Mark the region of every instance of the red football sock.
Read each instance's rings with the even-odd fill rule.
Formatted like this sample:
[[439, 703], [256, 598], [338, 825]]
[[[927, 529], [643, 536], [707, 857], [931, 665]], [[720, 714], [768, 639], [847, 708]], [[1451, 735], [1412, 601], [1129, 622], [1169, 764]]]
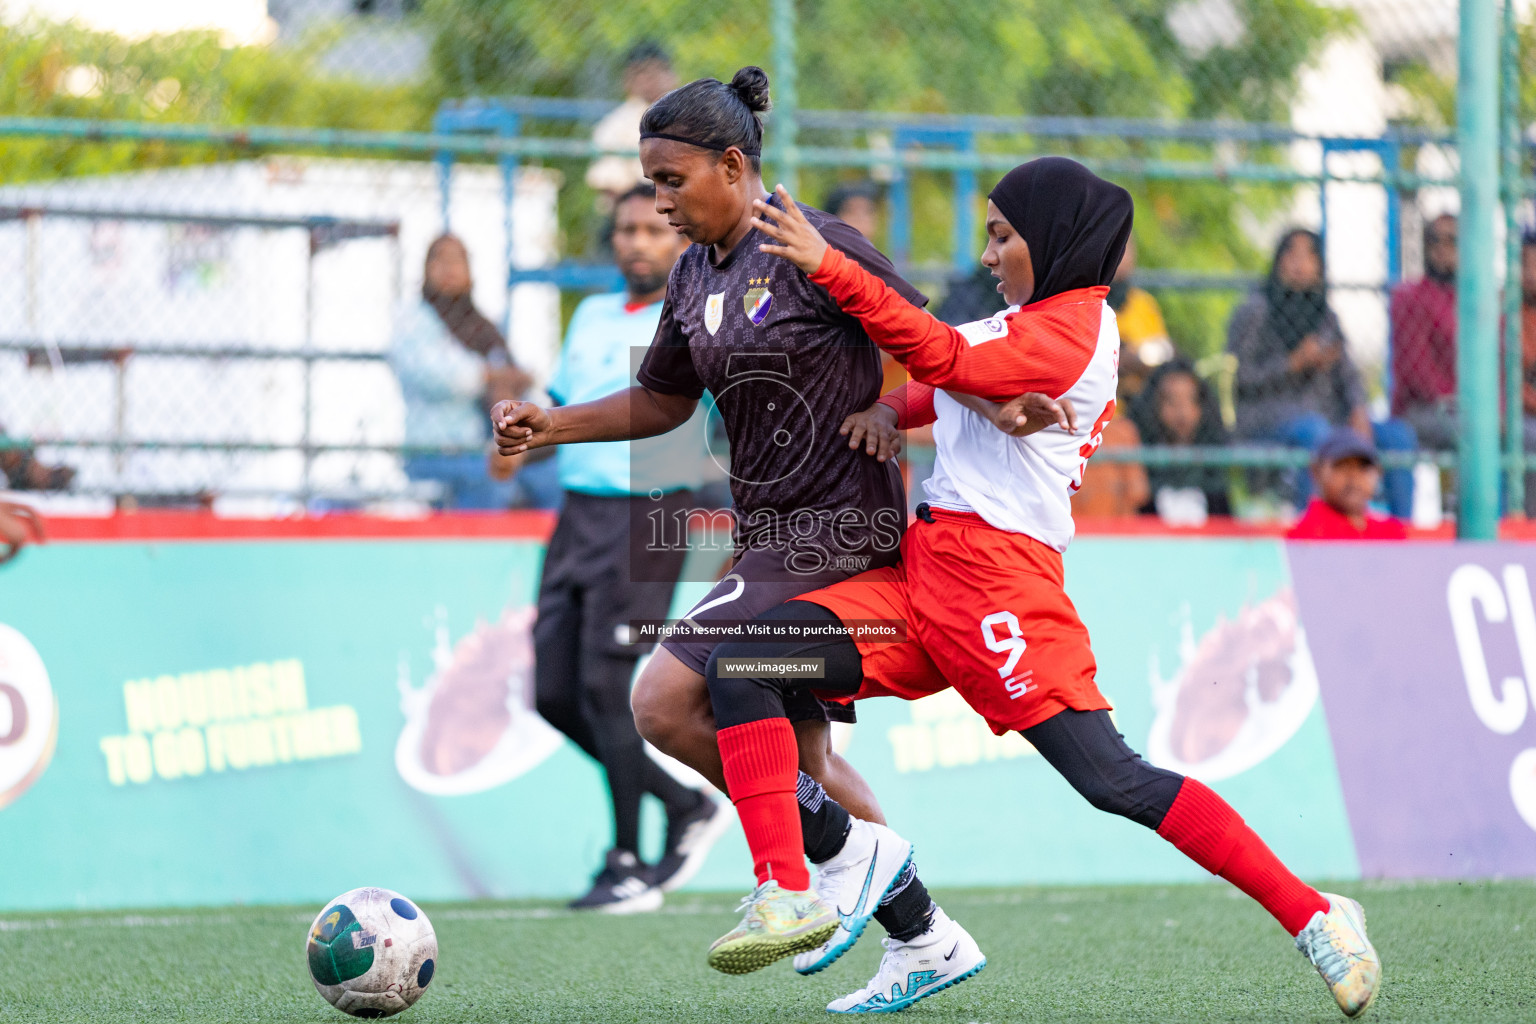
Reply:
[[1226, 879], [1262, 905], [1292, 936], [1300, 932], [1318, 910], [1326, 912], [1329, 904], [1322, 895], [1292, 874], [1242, 818], [1220, 796], [1193, 778], [1186, 778], [1157, 833], [1207, 870]]
[[717, 733], [729, 794], [734, 803], [754, 859], [754, 868], [759, 885], [773, 877], [784, 890], [805, 890], [810, 888], [809, 872], [804, 859], [802, 833], [796, 794], [798, 774], [798, 753], [795, 732], [787, 718], [767, 718], [721, 729]]

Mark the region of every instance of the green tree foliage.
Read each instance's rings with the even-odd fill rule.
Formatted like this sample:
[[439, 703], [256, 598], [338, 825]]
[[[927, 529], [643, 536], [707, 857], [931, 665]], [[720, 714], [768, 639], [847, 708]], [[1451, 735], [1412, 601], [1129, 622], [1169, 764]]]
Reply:
[[[0, 25], [0, 116], [75, 118], [228, 125], [265, 124], [366, 129], [398, 129], [426, 126], [436, 99], [420, 87], [382, 86], [326, 76], [317, 72], [317, 61], [330, 39], [320, 34], [295, 48], [224, 47], [214, 32], [189, 32], [155, 36], [135, 41], [77, 26], [34, 20], [15, 25]], [[232, 155], [213, 147], [126, 142], [66, 142], [10, 139], [0, 141], [0, 179], [7, 183], [204, 161]]]
[[[1233, 0], [1237, 24], [1186, 47], [1169, 25], [1177, 0], [1000, 0], [987, 4], [934, 0], [842, 0], [797, 4], [798, 95], [805, 108], [921, 112], [1183, 119], [1286, 120], [1300, 71], [1346, 17], [1311, 0]], [[525, 94], [615, 96], [623, 51], [640, 39], [657, 39], [669, 48], [683, 80], [705, 75], [726, 78], [740, 65], [755, 63], [773, 69], [772, 5], [766, 0], [631, 0], [623, 4], [552, 5], [534, 0], [427, 0], [423, 14], [433, 27], [432, 88], [446, 95]], [[1137, 197], [1142, 266], [1225, 272], [1258, 271], [1263, 258], [1239, 228], [1243, 213], [1267, 217], [1289, 194], [1282, 188], [1235, 188], [1217, 181], [1161, 183], [1120, 177]], [[1137, 144], [1113, 137], [1077, 142], [1011, 137], [995, 146], [1022, 159], [1048, 152], [1104, 157], [1216, 161], [1212, 147], [1168, 142]], [[1238, 296], [1206, 293], [1162, 294], [1171, 328], [1182, 345], [1197, 355], [1221, 347], [1225, 318]], [[915, 190], [914, 259], [946, 258], [950, 241], [947, 175], [918, 175]], [[844, 172], [803, 174], [806, 198], [817, 200]], [[863, 146], [865, 139], [803, 136], [802, 141]]]

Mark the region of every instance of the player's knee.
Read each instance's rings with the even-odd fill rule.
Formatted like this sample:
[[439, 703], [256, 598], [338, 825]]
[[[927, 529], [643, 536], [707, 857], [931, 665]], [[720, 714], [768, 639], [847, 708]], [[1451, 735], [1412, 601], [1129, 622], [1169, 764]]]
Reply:
[[1135, 813], [1136, 803], [1129, 791], [1117, 778], [1099, 775], [1092, 776], [1073, 781], [1078, 791], [1094, 808], [1107, 813], [1128, 817]]
[[706, 667], [706, 682], [717, 728], [724, 728], [757, 720], [785, 717], [783, 680], [773, 677], [752, 677], [734, 676], [724, 672], [721, 665], [735, 659], [754, 659], [762, 657], [761, 646], [743, 643], [724, 643], [713, 650]]
[[677, 745], [676, 713], [670, 713], [663, 702], [656, 699], [654, 693], [648, 692], [637, 686], [632, 694], [631, 707], [636, 728], [642, 737], [660, 750], [670, 753]]

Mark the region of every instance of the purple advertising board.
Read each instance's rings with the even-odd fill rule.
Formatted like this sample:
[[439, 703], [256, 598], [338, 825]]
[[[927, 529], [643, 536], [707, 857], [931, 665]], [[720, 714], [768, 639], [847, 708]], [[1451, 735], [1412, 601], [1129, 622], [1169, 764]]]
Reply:
[[1299, 608], [1312, 654], [1362, 874], [1368, 877], [1482, 877], [1536, 874], [1536, 619], [1530, 581], [1536, 573], [1536, 546], [1508, 544], [1379, 544], [1291, 543], [1287, 551]]

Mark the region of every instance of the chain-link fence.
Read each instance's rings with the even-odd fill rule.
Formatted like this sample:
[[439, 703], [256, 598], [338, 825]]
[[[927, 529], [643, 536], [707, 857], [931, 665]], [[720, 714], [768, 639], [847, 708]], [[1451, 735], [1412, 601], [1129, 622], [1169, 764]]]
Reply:
[[[504, 486], [485, 477], [484, 407], [499, 394], [540, 393], [580, 295], [621, 285], [604, 240], [609, 198], [638, 177], [634, 136], [641, 110], [672, 83], [759, 63], [773, 78], [764, 174], [861, 227], [955, 323], [997, 312], [998, 298], [977, 270], [985, 192], [1013, 164], [1044, 153], [1073, 155], [1131, 190], [1137, 201], [1135, 247], [1111, 293], [1123, 338], [1121, 410], [1078, 498], [1078, 515], [1153, 513], [1183, 524], [1214, 514], [1272, 517], [1307, 500], [1309, 452], [1331, 428], [1353, 425], [1384, 453], [1380, 503], [1425, 525], [1453, 506], [1457, 437], [1455, 69], [1455, 0], [1164, 0], [958, 5], [934, 1], [643, 0], [623, 5], [552, 5], [494, 0], [284, 0], [225, 5], [196, 24], [43, 20], [59, 3], [5, 10], [0, 130], [0, 445], [9, 483], [89, 502], [204, 503], [256, 511], [308, 506], [544, 501], [536, 473]], [[1519, 456], [1536, 423], [1536, 340], [1512, 272], [1505, 293], [1505, 498], [1512, 512], [1526, 504]], [[425, 294], [429, 243], [447, 230], [462, 239], [473, 289]], [[1517, 213], [1520, 126], [1530, 122], [1524, 79], [1506, 74], [1507, 206]], [[1521, 69], [1536, 49], [1526, 28], [1507, 32], [1507, 65]], [[1524, 268], [1511, 215], [1509, 268]], [[1511, 24], [1530, 25], [1524, 0], [1512, 0]]]

